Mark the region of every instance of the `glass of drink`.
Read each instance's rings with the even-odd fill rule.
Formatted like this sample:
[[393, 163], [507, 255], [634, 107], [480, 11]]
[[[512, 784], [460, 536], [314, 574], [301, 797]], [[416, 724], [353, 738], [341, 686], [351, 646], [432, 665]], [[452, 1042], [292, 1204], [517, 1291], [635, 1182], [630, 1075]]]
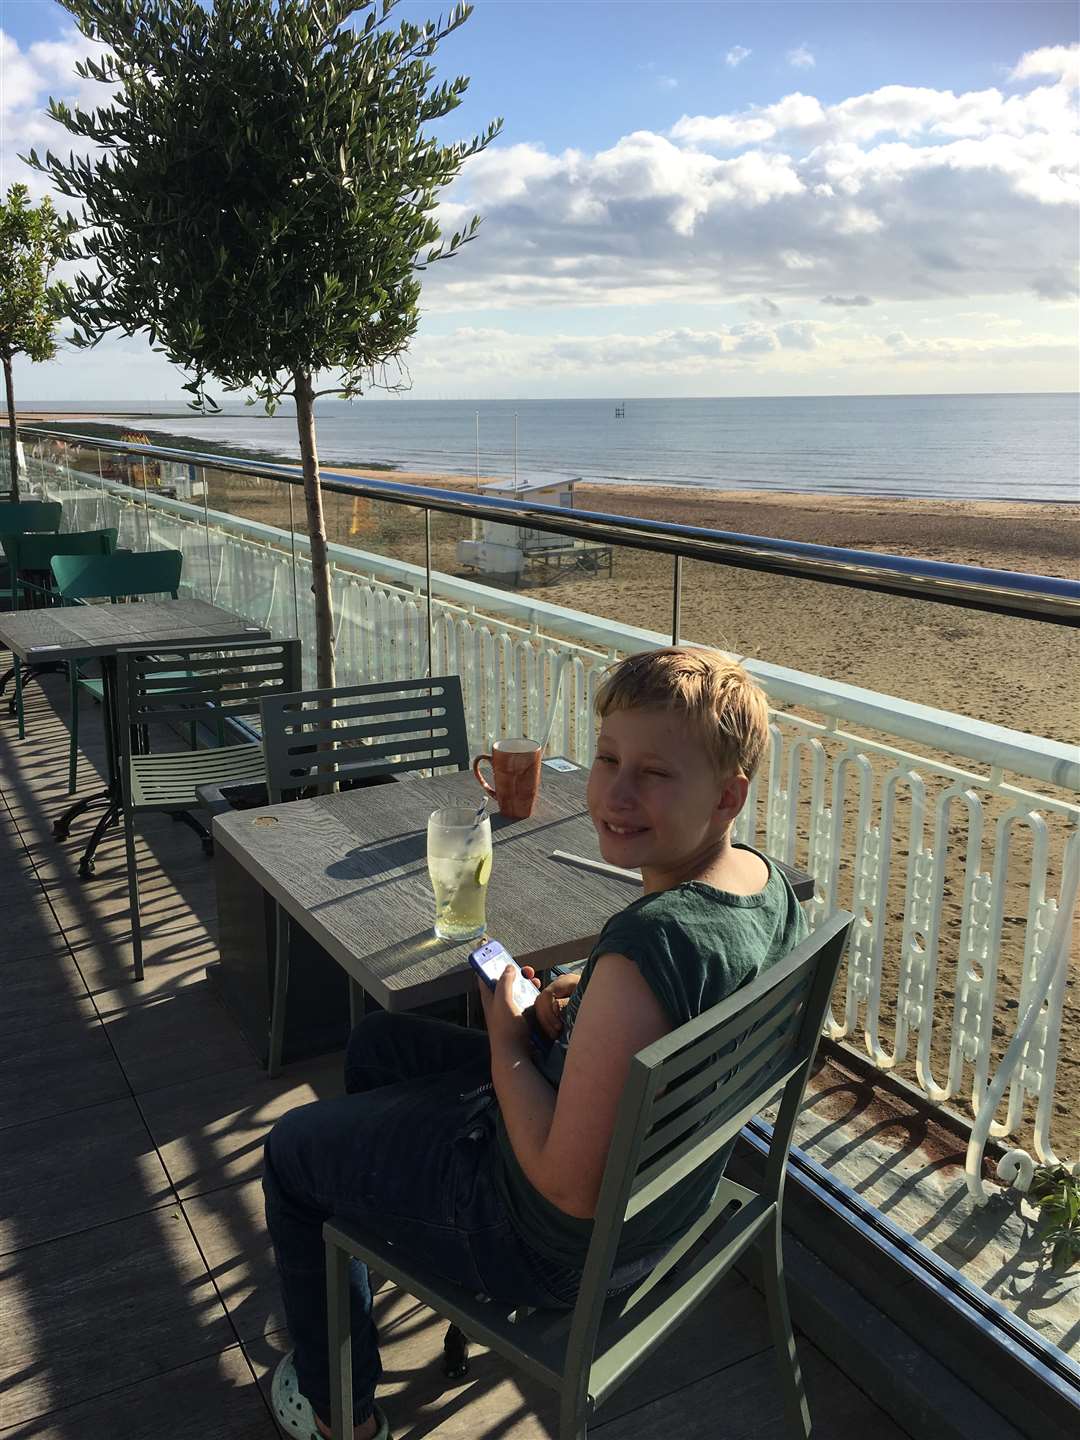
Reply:
[[435, 898], [435, 934], [444, 940], [466, 940], [483, 935], [486, 924], [485, 901], [492, 865], [491, 823], [486, 815], [479, 817], [471, 807], [451, 807], [434, 811], [429, 818], [427, 837], [427, 858], [429, 874]]

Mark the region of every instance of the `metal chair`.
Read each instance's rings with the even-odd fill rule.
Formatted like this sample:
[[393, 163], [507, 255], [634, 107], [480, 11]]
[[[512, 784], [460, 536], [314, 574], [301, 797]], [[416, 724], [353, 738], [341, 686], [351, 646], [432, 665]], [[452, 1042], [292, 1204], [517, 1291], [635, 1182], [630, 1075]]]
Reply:
[[[59, 530], [62, 518], [62, 506], [60, 502], [44, 501], [0, 502], [0, 541], [6, 535], [47, 532], [54, 533]], [[0, 575], [0, 607], [4, 600], [13, 601], [11, 571], [6, 562]]]
[[[294, 691], [300, 678], [300, 641], [284, 640], [158, 646], [151, 654], [141, 647], [117, 651], [117, 723], [120, 757], [120, 775], [136, 980], [144, 976], [133, 816], [148, 812], [186, 812], [199, 807], [198, 786], [262, 778], [265, 772], [262, 741], [254, 740], [225, 744], [229, 722], [254, 720], [259, 714], [259, 701], [268, 694]], [[153, 727], [199, 724], [208, 724], [218, 744], [205, 749], [140, 753], [139, 741]]]
[[[853, 917], [837, 913], [785, 958], [728, 999], [634, 1056], [616, 1120], [576, 1306], [570, 1312], [508, 1310], [413, 1265], [403, 1249], [337, 1219], [325, 1223], [333, 1435], [339, 1440], [351, 1433], [352, 1397], [348, 1265], [355, 1256], [454, 1323], [463, 1330], [559, 1393], [561, 1440], [584, 1440], [591, 1413], [647, 1359], [750, 1246], [757, 1246], [788, 1424], [793, 1435], [809, 1437], [810, 1423], [786, 1297], [782, 1249], [782, 1211], [786, 1163], [794, 1127]], [[622, 1226], [717, 1154], [750, 1117], [781, 1097], [761, 1190], [755, 1191], [723, 1178], [709, 1208], [632, 1288], [609, 1298]]]
[[[182, 551], [132, 552], [93, 557], [66, 555], [53, 556], [51, 567], [57, 590], [68, 604], [94, 599], [129, 600], [156, 594], [165, 594], [177, 598], [183, 562]], [[104, 682], [101, 677], [81, 674], [78, 661], [71, 661], [68, 666], [71, 709], [68, 794], [74, 793], [77, 786], [79, 712], [78, 693], [81, 688], [102, 703]]]
[[345, 786], [371, 777], [452, 766], [460, 770], [470, 767], [470, 758], [460, 678], [456, 675], [365, 684], [270, 697], [261, 702], [262, 726], [270, 801], [276, 804], [309, 787]]
[[[399, 773], [452, 766], [459, 770], [468, 769], [470, 758], [460, 679], [457, 675], [384, 682], [274, 696], [261, 701], [262, 731], [269, 799], [275, 803], [292, 798], [310, 788], [324, 792], [335, 785], [346, 787]], [[273, 981], [270, 1036], [267, 1069], [271, 1077], [279, 1072], [284, 1038], [289, 968], [289, 920], [281, 906], [275, 906]], [[363, 998], [354, 983], [350, 983], [350, 1005], [355, 1019], [362, 1010]]]
[[[0, 534], [0, 539], [11, 570], [12, 606], [14, 610], [44, 607], [62, 602], [53, 583], [51, 563], [55, 556], [102, 556], [112, 554], [116, 547], [117, 533], [116, 527], [83, 532]], [[57, 670], [67, 670], [66, 661], [31, 666], [13, 665], [0, 680], [0, 696], [11, 678], [15, 681], [14, 695], [9, 702], [9, 713], [18, 715], [18, 734], [20, 739], [26, 736], [22, 692], [24, 680]]]

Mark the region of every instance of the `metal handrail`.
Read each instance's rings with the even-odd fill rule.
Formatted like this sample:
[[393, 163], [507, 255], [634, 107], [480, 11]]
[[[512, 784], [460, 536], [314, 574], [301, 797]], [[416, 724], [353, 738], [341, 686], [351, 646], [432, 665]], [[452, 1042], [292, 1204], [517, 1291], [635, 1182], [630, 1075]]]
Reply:
[[[1075, 627], [1080, 626], [1080, 582], [1061, 577], [1051, 577], [781, 539], [577, 509], [569, 512], [561, 507], [405, 483], [353, 477], [323, 469], [320, 480], [326, 491], [408, 505], [469, 518], [532, 526], [577, 539], [663, 553], [738, 568], [764, 572]], [[145, 446], [23, 425], [22, 434], [131, 455], [303, 485], [302, 471], [296, 467], [157, 446]]]

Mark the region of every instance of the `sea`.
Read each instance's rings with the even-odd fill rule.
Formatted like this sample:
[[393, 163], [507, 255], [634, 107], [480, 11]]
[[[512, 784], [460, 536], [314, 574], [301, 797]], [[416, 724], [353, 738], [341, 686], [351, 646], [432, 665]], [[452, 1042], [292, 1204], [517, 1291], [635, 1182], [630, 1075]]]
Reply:
[[[404, 397], [365, 397], [353, 402], [325, 399], [316, 404], [318, 442], [323, 466], [369, 466], [531, 483], [575, 478], [604, 484], [675, 485], [695, 488], [813, 492], [825, 495], [1075, 502], [1080, 500], [1080, 413], [1074, 393], [662, 399], [421, 400]], [[290, 408], [268, 418], [259, 409], [226, 403], [220, 415], [202, 416], [162, 402], [131, 404], [131, 422], [191, 448], [228, 448], [262, 458], [299, 459], [295, 417]], [[117, 401], [73, 404], [71, 411], [118, 413]], [[61, 409], [55, 400], [41, 408]]]

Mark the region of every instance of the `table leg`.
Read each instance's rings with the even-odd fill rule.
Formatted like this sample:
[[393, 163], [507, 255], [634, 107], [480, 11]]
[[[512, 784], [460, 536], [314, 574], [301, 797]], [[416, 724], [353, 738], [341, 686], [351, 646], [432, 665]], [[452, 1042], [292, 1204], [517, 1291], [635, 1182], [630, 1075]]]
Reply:
[[119, 740], [115, 698], [115, 657], [108, 656], [102, 658], [103, 714], [106, 744], [107, 787], [93, 796], [83, 798], [68, 807], [54, 823], [54, 836], [59, 840], [67, 839], [72, 821], [89, 808], [102, 803], [106, 808], [93, 830], [79, 862], [79, 876], [86, 879], [95, 873], [96, 865], [95, 858], [96, 850], [108, 829], [119, 822], [121, 807], [119, 783]]
[[109, 797], [107, 808], [96, 824], [79, 863], [79, 873], [81, 878], [88, 878], [94, 874], [96, 869], [96, 850], [108, 828], [120, 822], [120, 804], [115, 798]]

